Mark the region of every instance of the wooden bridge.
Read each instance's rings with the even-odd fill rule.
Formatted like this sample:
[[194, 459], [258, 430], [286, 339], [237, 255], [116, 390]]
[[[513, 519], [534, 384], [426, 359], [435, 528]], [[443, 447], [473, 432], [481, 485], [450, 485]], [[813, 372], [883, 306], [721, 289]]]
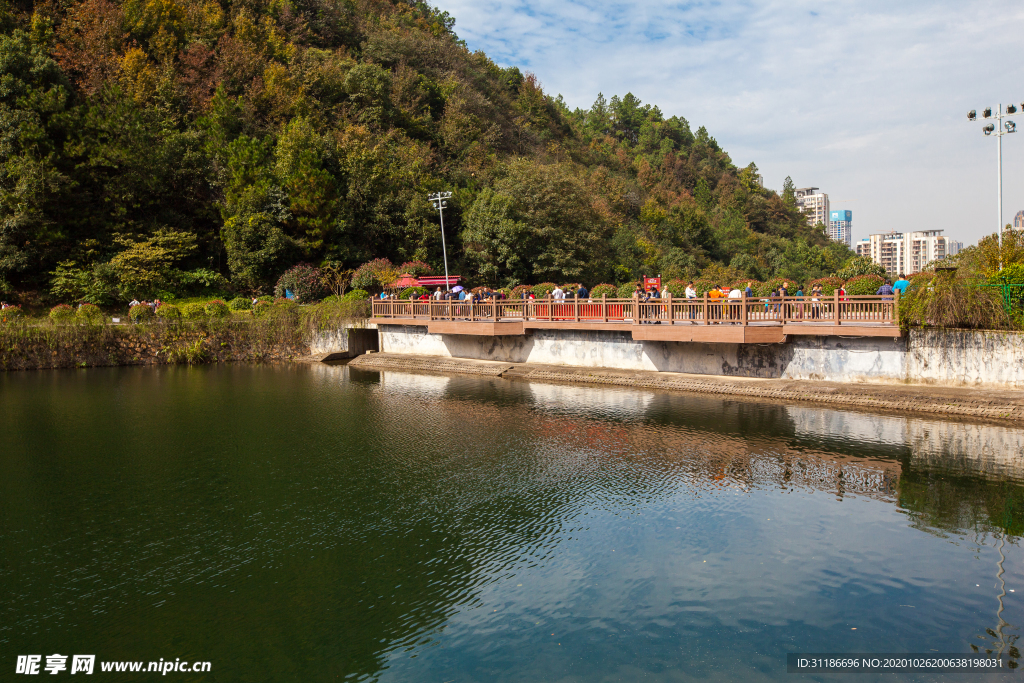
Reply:
[[830, 297], [794, 297], [714, 299], [707, 296], [697, 299], [657, 299], [645, 302], [637, 299], [563, 299], [458, 301], [434, 300], [372, 300], [372, 322], [379, 324], [427, 326], [429, 333], [493, 336], [524, 335], [530, 329], [548, 329], [630, 331], [634, 339], [647, 340], [735, 343], [782, 343], [788, 335], [901, 337], [898, 320], [899, 296], [840, 296], [836, 294]]

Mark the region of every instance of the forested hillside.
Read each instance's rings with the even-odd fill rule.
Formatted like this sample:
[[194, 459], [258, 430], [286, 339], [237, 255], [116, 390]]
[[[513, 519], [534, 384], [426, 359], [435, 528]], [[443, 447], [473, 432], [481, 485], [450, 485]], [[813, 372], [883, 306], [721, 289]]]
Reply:
[[803, 223], [791, 196], [758, 187], [756, 166], [737, 168], [708, 131], [626, 94], [572, 112], [532, 75], [499, 66], [458, 39], [450, 16], [426, 4], [389, 0], [52, 0], [34, 3], [2, 1], [0, 15], [0, 291], [33, 292], [42, 301], [81, 299], [110, 304], [145, 296], [180, 294], [209, 288], [265, 292], [286, 268], [300, 262], [354, 267], [370, 259], [421, 260], [441, 270], [441, 237], [436, 213], [425, 196], [440, 189], [454, 192], [445, 221], [451, 267], [475, 284], [508, 285], [546, 280], [623, 283], [645, 272], [689, 277], [712, 265], [733, 266], [735, 276], [809, 278], [836, 272], [852, 254]]

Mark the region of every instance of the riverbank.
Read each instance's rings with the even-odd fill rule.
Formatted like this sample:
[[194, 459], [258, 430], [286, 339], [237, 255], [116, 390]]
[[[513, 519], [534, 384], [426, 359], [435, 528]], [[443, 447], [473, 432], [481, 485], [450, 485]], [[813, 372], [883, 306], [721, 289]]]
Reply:
[[900, 384], [861, 384], [804, 380], [725, 377], [669, 372], [570, 367], [532, 363], [516, 363], [388, 353], [373, 353], [351, 360], [350, 367], [369, 370], [392, 370], [448, 374], [471, 374], [541, 382], [606, 385], [731, 396], [742, 398], [788, 402], [809, 402], [844, 408], [903, 414], [909, 413], [1012, 422], [1024, 422], [1024, 391]]
[[198, 364], [215, 362], [289, 360], [305, 357], [310, 353], [309, 346], [297, 324], [290, 320], [255, 320], [249, 321], [187, 321], [171, 323], [155, 322], [142, 324], [38, 326], [0, 326], [0, 371], [168, 364]]

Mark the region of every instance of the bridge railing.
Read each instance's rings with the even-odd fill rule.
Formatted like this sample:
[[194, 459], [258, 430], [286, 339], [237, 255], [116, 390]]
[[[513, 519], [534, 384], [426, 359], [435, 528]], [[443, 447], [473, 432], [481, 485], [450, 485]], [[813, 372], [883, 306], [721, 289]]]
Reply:
[[784, 324], [805, 323], [825, 325], [859, 324], [898, 325], [899, 296], [857, 295], [836, 295], [829, 296], [712, 298], [706, 295], [695, 299], [664, 298], [645, 301], [621, 298], [484, 300], [473, 302], [465, 300], [372, 300], [372, 319], [386, 319], [473, 321], [515, 321], [646, 324]]

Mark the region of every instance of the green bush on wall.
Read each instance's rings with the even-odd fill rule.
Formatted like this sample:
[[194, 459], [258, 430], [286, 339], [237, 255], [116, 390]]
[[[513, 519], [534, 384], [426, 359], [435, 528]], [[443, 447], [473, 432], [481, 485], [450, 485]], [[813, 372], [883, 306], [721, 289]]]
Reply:
[[632, 298], [636, 285], [633, 281], [628, 283], [625, 283], [619, 286], [617, 292], [617, 298]]
[[[810, 293], [816, 283], [822, 285], [822, 292], [823, 296], [831, 297], [838, 288], [844, 284], [842, 279], [835, 277], [825, 277], [809, 281], [805, 286], [803, 291], [805, 295], [810, 296]], [[796, 291], [794, 286], [792, 294]]]
[[75, 314], [74, 308], [67, 304], [58, 304], [51, 309], [49, 313], [49, 318], [56, 324], [66, 324], [74, 320]]
[[187, 320], [195, 320], [204, 319], [206, 316], [205, 305], [197, 302], [182, 304], [180, 311], [181, 317]]
[[105, 316], [100, 308], [90, 303], [83, 303], [78, 308], [76, 312], [76, 318], [81, 322], [86, 324], [95, 325], [101, 324], [105, 321]]
[[591, 298], [601, 299], [604, 295], [608, 298], [616, 298], [617, 293], [617, 289], [614, 285], [603, 283], [595, 286], [591, 292]]
[[555, 283], [547, 282], [536, 285], [531, 289], [535, 297], [539, 299], [547, 297], [557, 286]]
[[237, 297], [229, 301], [227, 305], [231, 311], [247, 311], [252, 309], [252, 303], [250, 299], [246, 297]]
[[366, 290], [357, 288], [345, 293], [345, 295], [341, 298], [345, 301], [360, 300], [370, 299], [370, 294]]
[[150, 319], [154, 316], [153, 310], [148, 305], [142, 304], [138, 304], [130, 307], [129, 312], [129, 317], [134, 323], [143, 322]]
[[22, 317], [22, 308], [18, 305], [13, 305], [1, 310], [0, 311], [0, 323], [8, 323], [16, 321]]
[[227, 304], [223, 301], [218, 299], [207, 302], [204, 308], [206, 315], [213, 318], [223, 318], [230, 315], [231, 311]]
[[400, 299], [408, 299], [412, 296], [417, 298], [425, 294], [429, 294], [429, 290], [420, 286], [414, 286], [403, 289], [399, 296]]
[[868, 274], [857, 276], [852, 278], [846, 282], [844, 287], [847, 295], [874, 295], [884, 282], [883, 278], [877, 275]]
[[179, 320], [182, 316], [181, 311], [177, 306], [170, 304], [161, 304], [156, 311], [156, 316], [161, 319], [168, 322]]

